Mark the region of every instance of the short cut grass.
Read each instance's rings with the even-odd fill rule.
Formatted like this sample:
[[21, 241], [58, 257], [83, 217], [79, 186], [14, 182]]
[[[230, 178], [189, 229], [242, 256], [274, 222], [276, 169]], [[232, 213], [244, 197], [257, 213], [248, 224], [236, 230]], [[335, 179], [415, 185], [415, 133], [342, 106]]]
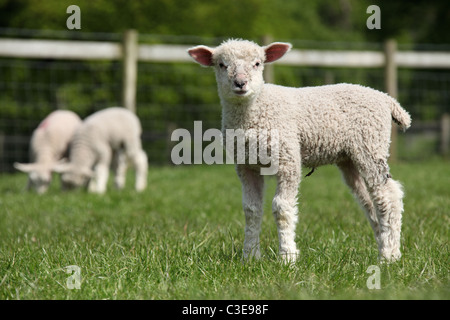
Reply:
[[[425, 163], [393, 165], [390, 173], [404, 183], [406, 192], [402, 234], [403, 258], [394, 264], [378, 264], [378, 254], [369, 224], [342, 181], [339, 171], [331, 166], [321, 167], [302, 182], [299, 203], [299, 220], [296, 239], [300, 252], [299, 259], [291, 267], [279, 261], [277, 232], [271, 211], [271, 199], [275, 190], [275, 180], [267, 178], [265, 209], [261, 238], [262, 260], [242, 263], [242, 250], [244, 219], [241, 203], [240, 184], [232, 166], [189, 166], [173, 168], [151, 168], [149, 172], [149, 187], [143, 194], [136, 193], [130, 184], [121, 192], [113, 190], [102, 196], [79, 191], [69, 193], [61, 192], [55, 183], [45, 197], [25, 192], [26, 176], [22, 174], [1, 175], [0, 183], [0, 299], [449, 299], [449, 268], [448, 235], [450, 200], [448, 193], [449, 162], [435, 161]], [[75, 265], [80, 268], [80, 289], [68, 289], [66, 266]], [[366, 271], [372, 264], [380, 267], [380, 290], [367, 289], [367, 281], [371, 274]]]

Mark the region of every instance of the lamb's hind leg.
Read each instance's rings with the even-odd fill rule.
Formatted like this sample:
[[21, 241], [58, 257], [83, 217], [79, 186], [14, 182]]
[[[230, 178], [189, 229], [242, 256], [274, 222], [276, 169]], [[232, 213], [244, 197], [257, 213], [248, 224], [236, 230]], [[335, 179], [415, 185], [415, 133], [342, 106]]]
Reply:
[[140, 192], [146, 189], [147, 185], [148, 167], [148, 159], [146, 154], [142, 147], [141, 141], [139, 137], [131, 137], [125, 144], [125, 150], [127, 157], [130, 161], [135, 171], [135, 187], [136, 191]]
[[380, 232], [378, 244], [380, 259], [389, 262], [397, 261], [401, 256], [400, 247], [400, 241], [403, 206], [403, 192], [401, 184], [393, 179], [389, 173], [389, 166], [385, 160], [373, 161], [371, 167], [367, 166], [364, 172], [364, 178], [375, 207], [379, 225], [379, 232]]
[[340, 169], [343, 176], [344, 180], [351, 190], [354, 196], [359, 203], [363, 209], [366, 216], [373, 230], [374, 234], [377, 244], [379, 244], [380, 231], [379, 226], [376, 210], [365, 183], [359, 172], [351, 160], [347, 160], [338, 164], [339, 169]]
[[376, 206], [377, 214], [380, 226], [379, 249], [380, 259], [385, 260], [388, 262], [393, 262], [397, 260], [401, 257], [400, 246], [400, 241], [403, 206], [403, 192], [401, 184], [389, 177], [384, 182], [376, 184], [370, 188], [370, 191], [373, 199]]
[[139, 192], [143, 191], [147, 187], [148, 165], [148, 159], [146, 153], [141, 149], [140, 149], [135, 152], [131, 158], [134, 167], [136, 172], [135, 173], [135, 189]]
[[242, 200], [246, 223], [245, 228], [245, 235], [243, 253], [244, 259], [255, 258], [260, 259], [260, 249], [259, 236], [261, 229], [261, 224], [263, 212], [263, 201], [264, 181], [264, 177], [260, 175], [259, 171], [257, 171], [250, 169], [244, 165], [237, 165], [236, 168], [237, 173], [241, 181], [242, 187]]
[[114, 155], [114, 175], [115, 173], [114, 180], [114, 184], [116, 188], [120, 190], [124, 188], [126, 180], [127, 163], [127, 159], [126, 155], [123, 150], [117, 150]]

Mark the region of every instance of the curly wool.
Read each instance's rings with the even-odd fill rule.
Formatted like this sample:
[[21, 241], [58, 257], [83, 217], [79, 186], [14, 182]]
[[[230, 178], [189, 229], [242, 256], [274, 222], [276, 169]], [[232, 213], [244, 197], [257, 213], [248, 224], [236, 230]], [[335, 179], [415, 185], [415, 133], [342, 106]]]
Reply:
[[62, 174], [63, 184], [67, 187], [78, 187], [83, 185], [90, 179], [88, 191], [98, 193], [104, 193], [106, 189], [110, 166], [114, 156], [116, 161], [115, 166], [115, 185], [120, 189], [124, 187], [127, 162], [130, 161], [136, 170], [135, 189], [140, 192], [146, 188], [148, 163], [146, 154], [142, 149], [140, 137], [142, 131], [140, 121], [133, 112], [121, 107], [113, 107], [96, 112], [85, 119], [74, 135], [71, 144], [69, 158], [70, 162], [62, 165], [55, 169]]
[[30, 142], [30, 164], [14, 163], [15, 169], [28, 173], [29, 177], [28, 184], [28, 189], [34, 188], [39, 193], [45, 193], [50, 185], [51, 179], [52, 168], [58, 161], [67, 156], [70, 141], [77, 128], [82, 122], [78, 115], [71, 111], [65, 110], [56, 110], [51, 113], [45, 118], [40, 123], [33, 133]]
[[[411, 125], [411, 118], [395, 99], [377, 90], [353, 84], [339, 84], [315, 87], [293, 88], [264, 83], [263, 76], [264, 63], [270, 63], [280, 58], [291, 48], [290, 44], [279, 42], [263, 47], [247, 40], [228, 40], [215, 49], [200, 45], [190, 49], [189, 54], [201, 65], [214, 67], [222, 109], [222, 129], [225, 136], [227, 129], [232, 129], [276, 131], [279, 139], [279, 167], [276, 175], [278, 184], [272, 207], [278, 230], [281, 256], [288, 261], [294, 261], [298, 254], [294, 240], [297, 217], [297, 197], [302, 165], [313, 168], [328, 164], [335, 164], [340, 168], [345, 181], [363, 208], [372, 227], [379, 247], [380, 258], [389, 261], [400, 259], [400, 233], [403, 208], [401, 185], [392, 179], [387, 162], [389, 151], [392, 118], [404, 131]], [[254, 165], [237, 165], [237, 172], [242, 184], [244, 211], [246, 215], [246, 225], [244, 245], [244, 257], [259, 257], [259, 237], [262, 213], [262, 199], [263, 181]]]

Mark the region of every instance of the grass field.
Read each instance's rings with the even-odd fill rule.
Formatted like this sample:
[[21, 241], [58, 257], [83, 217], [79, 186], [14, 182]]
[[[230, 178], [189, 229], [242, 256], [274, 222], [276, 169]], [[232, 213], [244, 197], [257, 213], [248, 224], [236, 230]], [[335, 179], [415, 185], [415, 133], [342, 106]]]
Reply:
[[[278, 243], [276, 228], [270, 209], [275, 186], [275, 179], [268, 179], [261, 239], [262, 260], [245, 263], [241, 261], [244, 228], [240, 184], [232, 166], [200, 166], [151, 168], [149, 172], [149, 188], [142, 194], [134, 193], [129, 180], [126, 189], [121, 192], [111, 189], [104, 197], [79, 191], [70, 193], [60, 193], [58, 180], [46, 196], [25, 192], [26, 176], [22, 174], [0, 175], [0, 299], [450, 299], [449, 265], [450, 163], [437, 160], [432, 162], [394, 165], [390, 173], [404, 184], [406, 193], [402, 235], [403, 257], [399, 262], [389, 265], [377, 264], [377, 249], [369, 224], [342, 181], [338, 170], [331, 166], [319, 168], [313, 175], [303, 180], [300, 189], [300, 215], [296, 239], [302, 255], [294, 265], [288, 266], [281, 263], [277, 257]], [[379, 266], [381, 290], [368, 289], [366, 283], [371, 274], [365, 271], [372, 265]], [[65, 271], [71, 264], [79, 267], [80, 289], [68, 289], [68, 279], [73, 276]]]

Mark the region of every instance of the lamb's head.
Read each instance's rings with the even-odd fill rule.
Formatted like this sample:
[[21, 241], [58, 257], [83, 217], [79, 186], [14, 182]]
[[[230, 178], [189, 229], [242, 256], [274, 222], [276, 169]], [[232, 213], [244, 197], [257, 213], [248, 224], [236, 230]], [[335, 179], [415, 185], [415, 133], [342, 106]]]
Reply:
[[29, 178], [28, 188], [33, 189], [39, 194], [45, 193], [48, 189], [52, 178], [52, 174], [51, 165], [44, 164], [38, 163], [33, 163], [25, 164], [15, 162], [14, 167], [18, 170], [27, 173]]
[[59, 163], [53, 167], [53, 171], [61, 174], [61, 182], [63, 190], [69, 190], [77, 188], [86, 186], [90, 180], [94, 176], [94, 172], [90, 168], [86, 167], [78, 167], [72, 163], [68, 162], [66, 163]]
[[278, 42], [262, 47], [253, 42], [245, 40], [228, 40], [216, 48], [212, 48], [205, 46], [196, 46], [187, 51], [195, 61], [204, 66], [210, 66], [214, 67], [218, 86], [219, 96], [226, 101], [242, 101], [255, 98], [261, 90], [264, 83], [263, 76], [264, 63], [270, 63], [277, 60], [290, 50], [291, 44]]

